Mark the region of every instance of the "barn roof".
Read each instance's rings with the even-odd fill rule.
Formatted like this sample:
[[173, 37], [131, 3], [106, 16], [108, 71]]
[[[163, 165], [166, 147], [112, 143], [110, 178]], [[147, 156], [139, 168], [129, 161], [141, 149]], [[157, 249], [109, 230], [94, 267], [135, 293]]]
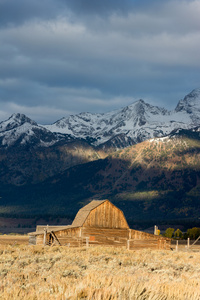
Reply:
[[44, 234], [44, 229], [46, 229], [46, 233], [51, 233], [52, 231], [55, 232], [71, 228], [75, 228], [76, 226], [69, 225], [63, 226], [51, 226], [45, 225], [47, 226], [38, 226], [40, 227], [37, 231], [33, 232], [30, 232], [29, 235], [39, 235]]
[[79, 210], [72, 224], [72, 226], [77, 227], [81, 227], [84, 223], [86, 219], [92, 210], [94, 209], [106, 201], [108, 201], [107, 199], [105, 200], [94, 200], [90, 202], [90, 203]]

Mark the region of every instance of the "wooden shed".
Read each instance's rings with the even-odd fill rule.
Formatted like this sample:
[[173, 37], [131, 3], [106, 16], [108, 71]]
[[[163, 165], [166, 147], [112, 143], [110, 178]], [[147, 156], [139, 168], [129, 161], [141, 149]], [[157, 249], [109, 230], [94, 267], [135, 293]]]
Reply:
[[79, 210], [72, 224], [68, 226], [37, 226], [36, 232], [29, 233], [29, 244], [37, 244], [50, 245], [55, 244], [71, 246], [96, 245], [105, 245], [126, 247], [130, 249], [141, 248], [145, 247], [150, 248], [169, 249], [171, 245], [171, 240], [166, 238], [131, 229], [129, 227], [125, 217], [122, 211], [106, 199], [107, 200], [94, 200]]

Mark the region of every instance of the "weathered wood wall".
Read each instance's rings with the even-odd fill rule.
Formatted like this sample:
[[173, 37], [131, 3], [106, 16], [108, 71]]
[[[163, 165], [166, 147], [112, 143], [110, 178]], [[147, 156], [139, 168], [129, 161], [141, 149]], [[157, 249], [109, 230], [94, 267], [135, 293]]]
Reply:
[[84, 227], [86, 228], [82, 228], [82, 237], [85, 241], [86, 237], [89, 237], [89, 241], [90, 245], [103, 245], [107, 246], [111, 245], [120, 246], [126, 246], [127, 242], [128, 234], [128, 230], [126, 229], [109, 229], [103, 228], [105, 229], [97, 228], [89, 228]]
[[[55, 231], [54, 233], [59, 242], [59, 244], [63, 246], [78, 247], [84, 246], [88, 241], [90, 246], [98, 245], [107, 246], [111, 246], [129, 248], [130, 250], [146, 248], [155, 249], [170, 249], [171, 245], [171, 240], [158, 236], [151, 234], [130, 229], [116, 229], [84, 227], [78, 228], [70, 228], [65, 230]], [[46, 244], [50, 245], [53, 243], [58, 243], [51, 235], [50, 233], [47, 233], [46, 238]], [[37, 235], [37, 244], [43, 245], [44, 235]]]
[[[75, 241], [79, 241], [80, 233], [80, 228], [70, 228], [65, 230], [55, 231], [54, 233], [58, 239], [61, 245], [65, 245], [69, 243], [70, 243], [71, 240], [74, 244]], [[41, 245], [43, 245], [44, 241], [44, 234], [38, 234], [36, 238], [36, 244]], [[51, 246], [52, 242], [56, 242], [55, 243], [57, 242], [53, 239], [52, 238], [50, 233], [47, 233], [46, 236], [46, 244]], [[79, 243], [77, 243], [77, 246], [79, 246]]]
[[89, 215], [85, 221], [83, 225], [83, 227], [94, 227], [99, 228], [97, 227], [110, 228], [129, 228], [129, 227], [122, 211], [115, 206], [110, 202], [106, 201], [91, 211]]
[[171, 247], [171, 239], [166, 238], [159, 236], [147, 233], [144, 232], [131, 229], [129, 229], [129, 241], [130, 249], [153, 248], [151, 249], [168, 249], [168, 251]]
[[[88, 239], [90, 245], [107, 245], [125, 246], [127, 245], [128, 231], [127, 229], [110, 229], [90, 228], [72, 228], [74, 229], [70, 229], [58, 231], [54, 232], [61, 245], [72, 246], [82, 246], [86, 244], [86, 239]], [[55, 239], [52, 239], [51, 234], [47, 232], [46, 237], [46, 244], [51, 246], [52, 242], [58, 243]], [[42, 245], [43, 245], [44, 239], [44, 234], [41, 234], [36, 236], [36, 243]]]

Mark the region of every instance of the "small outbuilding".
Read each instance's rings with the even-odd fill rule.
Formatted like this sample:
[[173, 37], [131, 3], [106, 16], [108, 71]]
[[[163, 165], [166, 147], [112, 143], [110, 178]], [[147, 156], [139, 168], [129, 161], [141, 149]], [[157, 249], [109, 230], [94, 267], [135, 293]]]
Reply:
[[72, 224], [68, 226], [37, 226], [36, 232], [29, 233], [29, 244], [34, 244], [49, 245], [56, 244], [69, 246], [73, 246], [94, 245], [115, 246], [126, 247], [129, 249], [143, 248], [166, 249], [170, 249], [171, 243], [171, 239], [170, 239], [136, 230], [130, 228], [122, 211], [106, 199], [107, 200], [94, 200], [79, 210]]

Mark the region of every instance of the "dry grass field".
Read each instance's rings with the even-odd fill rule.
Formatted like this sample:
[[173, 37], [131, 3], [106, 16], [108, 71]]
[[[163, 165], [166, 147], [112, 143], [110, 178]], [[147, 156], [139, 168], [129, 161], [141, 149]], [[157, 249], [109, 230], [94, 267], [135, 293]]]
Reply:
[[56, 246], [50, 247], [20, 245], [16, 243], [9, 245], [4, 243], [0, 245], [0, 299], [27, 300], [76, 300], [80, 299], [107, 300], [123, 300], [127, 299], [136, 300], [145, 300], [149, 299], [154, 300], [190, 300], [200, 300], [200, 252], [179, 252], [163, 250], [163, 251], [144, 249], [146, 250], [130, 251], [124, 249], [104, 247], [78, 248], [72, 248]]
[[0, 245], [16, 245], [14, 244], [21, 245], [28, 245], [28, 235], [0, 235]]

